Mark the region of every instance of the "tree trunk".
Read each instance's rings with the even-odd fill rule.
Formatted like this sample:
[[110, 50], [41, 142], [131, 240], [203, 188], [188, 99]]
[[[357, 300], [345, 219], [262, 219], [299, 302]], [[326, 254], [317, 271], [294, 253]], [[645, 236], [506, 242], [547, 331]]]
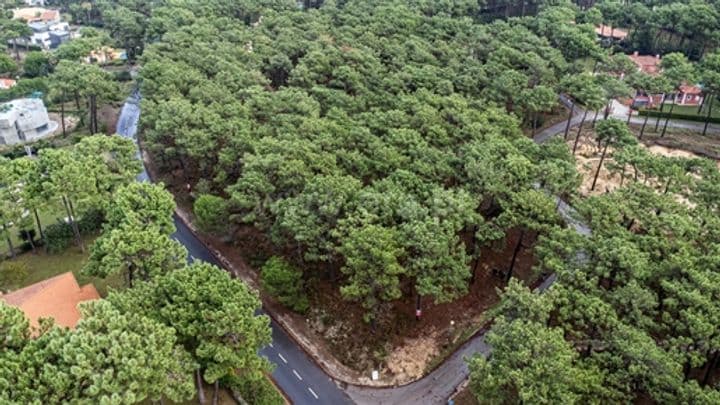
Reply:
[[531, 126], [532, 128], [531, 132], [531, 136], [533, 139], [536, 133], [537, 125], [537, 112], [533, 112], [532, 117], [532, 122]]
[[33, 238], [34, 240], [32, 233], [26, 230], [25, 232], [25, 236], [26, 236], [29, 243], [33, 252], [34, 253], [38, 253], [36, 252], [36, 248]]
[[575, 103], [573, 100], [569, 114], [569, 117], [566, 126], [564, 134], [564, 139], [567, 140], [568, 136], [569, 130], [573, 116], [575, 107]]
[[41, 222], [39, 216], [37, 208], [34, 208], [33, 211], [39, 233], [41, 240], [43, 243], [43, 245], [46, 245], [46, 242], [44, 233]]
[[598, 119], [599, 114], [600, 110], [597, 110], [595, 113], [592, 123], [592, 128], [595, 128], [597, 119]]
[[15, 258], [16, 256], [15, 250], [8, 230], [6, 225], [4, 225], [3, 228], [4, 229], [7, 243], [8, 244], [9, 252], [12, 258]]
[[712, 372], [717, 365], [718, 360], [720, 356], [720, 351], [715, 351], [715, 352], [712, 358], [709, 362], [708, 367], [703, 378], [701, 385], [703, 387], [705, 387], [709, 381], [710, 375], [711, 377]]
[[[654, 132], [656, 133], [658, 132], [659, 126], [661, 119], [661, 115], [663, 114], [659, 114], [656, 121]], [[664, 95], [661, 104], [660, 113], [664, 112], [665, 97]]]
[[216, 380], [214, 384], [214, 390], [212, 404], [214, 405], [218, 405], [219, 387], [219, 380]]
[[506, 275], [506, 282], [509, 282], [512, 277], [517, 258], [518, 255], [522, 246], [522, 242], [524, 238], [525, 230], [523, 229], [520, 234], [516, 245], [513, 254], [510, 267], [509, 270]]
[[69, 198], [62, 196], [62, 198], [74, 235], [75, 235], [76, 243], [84, 254], [85, 250], [78, 227], [76, 222], [76, 218], [74, 214], [74, 210], [71, 202]]
[[201, 372], [199, 368], [197, 371], [196, 369], [196, 381], [198, 393], [198, 400], [200, 405], [204, 405], [205, 403], [205, 398], [202, 381]]
[[708, 109], [708, 111], [702, 135], [706, 136], [707, 131], [711, 117], [714, 100], [714, 93], [709, 96], [712, 97], [709, 102]]
[[62, 131], [63, 137], [66, 137], [65, 113], [64, 100], [65, 102], [65, 92], [64, 89], [62, 93], [61, 106], [61, 119]]
[[600, 171], [606, 155], [607, 150], [609, 146], [609, 142], [608, 141], [603, 149], [603, 150], [599, 164], [595, 174], [591, 188], [591, 191], [594, 191]]
[[699, 114], [701, 113], [706, 101], [708, 97], [708, 95], [705, 95], [705, 97], [703, 97], [702, 101], [699, 105], [697, 113]]
[[675, 103], [672, 103], [668, 115], [666, 118], [663, 129], [661, 135], [661, 137], [664, 137], [666, 133], [667, 128], [674, 109]]
[[588, 114], [588, 110], [585, 110], [584, 114], [579, 126], [575, 141], [573, 147], [573, 155], [575, 155], [578, 143], [581, 135], [581, 131], [584, 123]]
[[642, 137], [648, 121], [649, 119], [649, 115], [646, 115], [642, 126], [641, 129], [638, 139], [642, 139]]

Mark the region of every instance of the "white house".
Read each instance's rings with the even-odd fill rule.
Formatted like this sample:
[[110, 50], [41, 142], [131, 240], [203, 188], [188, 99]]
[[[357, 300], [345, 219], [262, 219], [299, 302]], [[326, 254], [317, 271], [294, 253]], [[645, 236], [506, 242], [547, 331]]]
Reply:
[[57, 129], [59, 123], [50, 121], [42, 99], [31, 99], [17, 99], [7, 103], [0, 104], [0, 145], [11, 145], [24, 142], [30, 142], [35, 141], [49, 135]]

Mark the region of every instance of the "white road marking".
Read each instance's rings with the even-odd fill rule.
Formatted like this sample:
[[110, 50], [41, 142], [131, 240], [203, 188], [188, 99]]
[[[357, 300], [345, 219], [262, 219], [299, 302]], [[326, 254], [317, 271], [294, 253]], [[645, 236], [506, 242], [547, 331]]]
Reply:
[[189, 256], [191, 260], [191, 261], [195, 261], [195, 258], [192, 254], [190, 255]]
[[269, 347], [273, 348], [274, 347], [272, 343], [269, 343]]
[[313, 395], [315, 399], [319, 399], [318, 395], [309, 387], [308, 388], [309, 392]]
[[285, 363], [287, 364], [288, 363], [286, 359], [283, 357], [281, 353], [278, 353], [279, 358]]
[[302, 381], [302, 378], [294, 368], [292, 371], [299, 380]]

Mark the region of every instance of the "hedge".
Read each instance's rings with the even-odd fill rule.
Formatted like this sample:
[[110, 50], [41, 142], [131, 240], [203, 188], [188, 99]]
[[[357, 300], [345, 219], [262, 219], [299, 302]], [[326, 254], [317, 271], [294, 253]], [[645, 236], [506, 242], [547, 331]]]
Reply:
[[285, 399], [275, 386], [270, 382], [269, 378], [262, 377], [258, 379], [235, 375], [225, 380], [227, 386], [238, 396], [244, 401], [250, 404], [277, 405], [285, 405]]
[[[673, 112], [673, 113], [670, 117], [673, 119], [677, 119], [689, 121], [700, 122], [704, 123], [707, 117], [695, 115], [681, 114]], [[669, 114], [668, 112], [662, 112], [654, 110], [640, 110], [638, 114], [642, 116], [656, 117], [667, 118]], [[720, 123], [720, 117], [711, 117], [708, 122], [715, 123]]]

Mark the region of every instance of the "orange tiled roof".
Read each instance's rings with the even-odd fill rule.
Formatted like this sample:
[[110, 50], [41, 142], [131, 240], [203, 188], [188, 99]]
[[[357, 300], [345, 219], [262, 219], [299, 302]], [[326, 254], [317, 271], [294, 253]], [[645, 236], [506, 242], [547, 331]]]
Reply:
[[679, 86], [679, 89], [682, 93], [696, 95], [702, 94], [702, 90], [699, 86], [683, 84]]
[[0, 299], [11, 305], [20, 308], [29, 320], [32, 327], [37, 327], [39, 318], [45, 318], [50, 317], [54, 318], [57, 325], [73, 328], [81, 317], [78, 308], [80, 302], [101, 298], [94, 286], [90, 284], [80, 287], [71, 271], [54, 277], [4, 295], [0, 295]]
[[15, 87], [16, 82], [15, 80], [7, 78], [0, 78], [0, 89], [8, 89], [13, 87], [14, 85]]
[[641, 71], [647, 74], [653, 75], [657, 75], [660, 70], [660, 62], [661, 60], [659, 56], [645, 55], [638, 55], [637, 52], [633, 54], [627, 56], [636, 64]]
[[628, 32], [619, 28], [615, 28], [601, 24], [602, 25], [595, 26], [595, 30], [596, 34], [605, 37], [611, 37], [611, 33], [613, 39], [622, 40], [628, 36]]

